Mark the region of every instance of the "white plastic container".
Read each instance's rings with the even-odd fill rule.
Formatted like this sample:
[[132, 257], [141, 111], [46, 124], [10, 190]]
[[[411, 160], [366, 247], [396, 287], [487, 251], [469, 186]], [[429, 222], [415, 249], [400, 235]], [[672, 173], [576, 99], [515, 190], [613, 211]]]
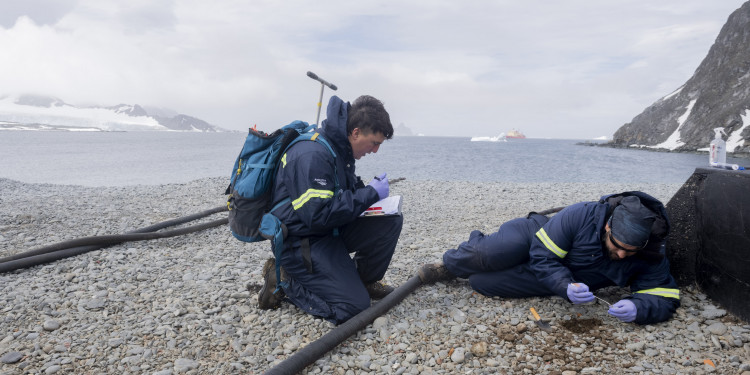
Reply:
[[712, 129], [715, 131], [715, 138], [710, 142], [709, 153], [709, 165], [720, 164], [726, 164], [726, 144], [721, 135], [725, 133], [722, 127]]

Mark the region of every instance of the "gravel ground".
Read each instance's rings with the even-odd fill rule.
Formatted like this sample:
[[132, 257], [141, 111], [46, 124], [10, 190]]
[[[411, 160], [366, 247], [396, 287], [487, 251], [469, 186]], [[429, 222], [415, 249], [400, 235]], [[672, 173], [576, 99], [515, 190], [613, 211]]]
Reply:
[[[246, 244], [236, 241], [224, 226], [178, 237], [122, 244], [44, 265], [0, 274], [0, 374], [68, 373], [83, 374], [222, 374], [263, 372], [334, 328], [331, 323], [309, 316], [287, 302], [274, 311], [258, 310], [256, 296], [245, 289], [246, 283], [261, 284], [260, 268], [271, 252], [267, 243]], [[604, 372], [632, 374], [750, 374], [750, 325], [727, 313], [694, 287], [682, 290], [682, 306], [671, 321], [649, 326], [622, 323], [607, 314], [605, 304], [574, 306], [557, 297], [517, 299], [487, 298], [472, 292], [466, 280], [421, 286], [397, 306], [308, 367], [303, 373], [347, 374], [370, 373], [401, 374], [582, 374]], [[0, 258], [57, 242], [87, 236], [121, 233], [223, 205], [226, 179], [216, 178], [163, 186], [91, 187], [22, 183], [0, 178]], [[667, 202], [680, 185], [457, 183], [402, 180], [391, 187], [392, 194], [404, 195], [405, 224], [386, 282], [397, 286], [412, 277], [423, 263], [439, 260], [443, 252], [467, 239], [471, 229], [493, 232], [502, 222], [531, 212], [598, 198], [605, 194], [629, 190], [643, 190]], [[551, 334], [540, 330], [532, 320], [529, 308], [534, 307], [555, 328]], [[596, 294], [613, 302], [628, 290], [610, 287]], [[216, 220], [226, 214], [220, 213], [200, 221]]]

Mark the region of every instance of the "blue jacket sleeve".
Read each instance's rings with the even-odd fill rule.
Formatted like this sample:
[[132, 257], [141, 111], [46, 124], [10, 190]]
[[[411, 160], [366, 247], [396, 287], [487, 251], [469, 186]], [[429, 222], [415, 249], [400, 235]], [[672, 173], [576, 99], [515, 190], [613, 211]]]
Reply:
[[530, 251], [530, 267], [536, 275], [538, 280], [557, 295], [567, 299], [567, 285], [574, 281], [572, 273], [563, 262], [571, 249], [580, 230], [584, 227], [585, 209], [582, 202], [568, 207], [552, 217], [543, 227], [539, 229], [532, 240]]
[[338, 194], [334, 194], [336, 180], [333, 156], [322, 145], [311, 142], [304, 142], [308, 144], [294, 152], [287, 152], [282, 159], [280, 176], [288, 192], [294, 214], [299, 220], [313, 232], [323, 233], [346, 224], [354, 220], [368, 207], [378, 201], [378, 195], [374, 188], [367, 186], [351, 190], [347, 189], [340, 190]]
[[636, 305], [637, 313], [635, 322], [639, 324], [649, 324], [661, 322], [670, 319], [680, 304], [679, 290], [674, 278], [670, 275], [669, 264], [666, 256], [661, 262], [647, 265], [644, 272], [635, 275], [630, 286], [632, 294], [631, 298], [632, 302]]

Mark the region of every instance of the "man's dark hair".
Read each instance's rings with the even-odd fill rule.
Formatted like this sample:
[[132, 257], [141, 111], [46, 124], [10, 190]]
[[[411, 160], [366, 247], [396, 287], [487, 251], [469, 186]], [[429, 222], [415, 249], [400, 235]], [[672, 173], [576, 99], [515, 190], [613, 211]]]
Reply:
[[369, 95], [362, 95], [355, 100], [348, 112], [347, 127], [347, 133], [349, 136], [356, 127], [365, 132], [375, 133], [378, 132], [384, 135], [386, 139], [391, 139], [394, 132], [389, 115], [381, 101]]

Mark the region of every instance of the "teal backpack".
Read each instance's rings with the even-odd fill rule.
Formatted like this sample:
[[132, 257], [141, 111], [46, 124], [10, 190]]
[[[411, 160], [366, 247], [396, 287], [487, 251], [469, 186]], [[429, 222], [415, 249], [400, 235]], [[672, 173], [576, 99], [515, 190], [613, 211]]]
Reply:
[[[255, 242], [267, 239], [271, 241], [272, 248], [276, 261], [276, 277], [280, 280], [280, 255], [283, 248], [283, 241], [286, 236], [286, 228], [277, 217], [270, 213], [291, 200], [288, 198], [273, 206], [273, 188], [280, 159], [289, 147], [300, 141], [314, 141], [323, 144], [335, 159], [336, 155], [329, 143], [317, 131], [317, 126], [301, 121], [295, 121], [269, 134], [251, 128], [240, 153], [235, 162], [229, 185], [225, 193], [229, 195], [227, 206], [229, 211], [228, 220], [231, 233], [238, 240], [246, 242]], [[334, 194], [338, 194], [338, 181], [336, 177]], [[279, 282], [277, 288], [286, 286]]]

